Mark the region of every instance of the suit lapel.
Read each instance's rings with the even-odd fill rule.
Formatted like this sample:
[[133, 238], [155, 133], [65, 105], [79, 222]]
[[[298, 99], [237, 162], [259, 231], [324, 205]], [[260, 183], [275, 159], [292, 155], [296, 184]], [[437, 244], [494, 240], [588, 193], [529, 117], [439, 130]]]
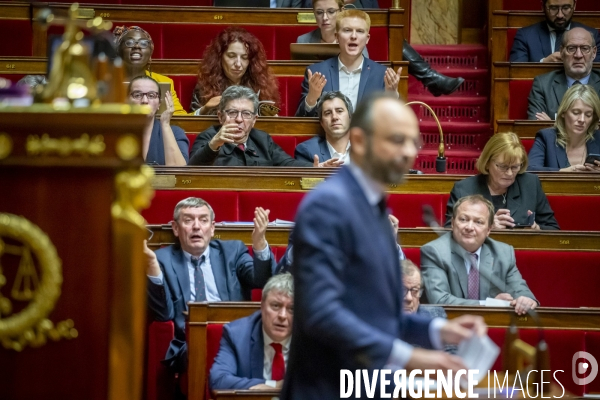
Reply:
[[491, 295], [490, 292], [490, 282], [488, 277], [493, 274], [493, 257], [487, 245], [486, 246], [485, 242], [480, 253], [480, 260], [479, 264], [480, 276], [480, 299], [484, 300], [488, 297], [495, 297], [499, 292], [495, 294]]
[[215, 243], [211, 241], [210, 248], [210, 257], [211, 267], [219, 295], [221, 301], [230, 301], [229, 294], [227, 288], [227, 281], [226, 274], [227, 272], [222, 260], [222, 253], [219, 247]]
[[188, 267], [185, 261], [183, 250], [174, 248], [172, 251], [172, 260], [171, 258], [172, 267], [177, 275], [178, 281], [180, 285], [180, 289], [184, 296], [185, 304], [189, 301], [191, 301], [191, 294], [189, 272]]
[[[516, 216], [519, 208], [520, 208], [522, 199], [521, 200], [519, 181], [517, 176], [514, 183], [508, 188], [507, 193], [507, 202], [510, 202], [511, 215], [514, 219], [515, 214]], [[507, 203], [507, 208], [509, 208], [508, 205]]]
[[564, 168], [568, 166], [569, 164], [568, 157], [566, 153], [566, 149], [559, 145], [555, 143], [555, 152], [557, 164], [560, 168]]
[[339, 91], [339, 76], [338, 61], [338, 57], [334, 57], [330, 59], [330, 74], [332, 78], [331, 84], [333, 89], [331, 90], [335, 91]]
[[[555, 77], [553, 86], [552, 90], [554, 94], [556, 103], [556, 109], [558, 109], [558, 106], [561, 102], [563, 97], [567, 90], [567, 81], [566, 76], [564, 72], [562, 72]], [[550, 119], [555, 119], [555, 115], [549, 115]]]
[[370, 60], [366, 58], [364, 58], [363, 66], [360, 79], [357, 99], [357, 103], [359, 103], [362, 98], [363, 94], [368, 82], [371, 70], [370, 67]]
[[257, 323], [254, 324], [251, 337], [250, 351], [251, 363], [251, 370], [252, 378], [257, 379], [264, 379], [263, 371], [264, 369], [264, 340], [262, 328], [262, 321], [260, 317]]
[[554, 53], [554, 49], [551, 49], [550, 38], [550, 32], [547, 25], [545, 21], [541, 21], [543, 22], [540, 22], [540, 29], [538, 35], [538, 36], [543, 54], [550, 54]]
[[458, 274], [460, 287], [462, 291], [462, 297], [467, 299], [468, 295], [468, 277], [467, 272], [465, 267], [465, 263], [462, 253], [463, 255], [464, 250], [461, 251], [460, 247], [451, 237], [451, 248], [452, 258], [451, 262], [453, 267]]
[[321, 160], [327, 160], [331, 158], [331, 155], [328, 148], [326, 138], [323, 137], [319, 142], [319, 144], [320, 152], [323, 157], [322, 156]]

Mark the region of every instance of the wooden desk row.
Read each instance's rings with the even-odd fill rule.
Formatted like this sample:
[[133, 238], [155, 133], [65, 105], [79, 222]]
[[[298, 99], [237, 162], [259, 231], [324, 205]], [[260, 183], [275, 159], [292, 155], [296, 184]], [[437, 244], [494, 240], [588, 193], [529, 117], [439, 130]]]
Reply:
[[[521, 231], [505, 232], [493, 231], [491, 237], [496, 240], [509, 244], [517, 250], [578, 251], [600, 251], [600, 232], [564, 231]], [[411, 228], [409, 229], [399, 229], [399, 242], [403, 248], [418, 248], [435, 239], [439, 236], [434, 230], [427, 228]], [[252, 227], [224, 226], [217, 224], [214, 238], [224, 240], [240, 240], [247, 245], [252, 245]], [[153, 237], [148, 243], [149, 247], [154, 250], [164, 246], [170, 245], [176, 242], [170, 225], [147, 225], [153, 233]], [[285, 227], [268, 227], [265, 237], [271, 246], [283, 247], [287, 246], [291, 228]], [[561, 244], [559, 249], [559, 243], [565, 243], [569, 244]]]
[[[189, 303], [188, 339], [189, 359], [188, 372], [189, 398], [202, 398], [205, 389], [207, 373], [207, 325], [212, 324], [223, 324], [247, 316], [260, 309], [260, 303], [244, 303], [223, 302], [219, 303]], [[539, 319], [539, 324], [528, 316], [512, 318], [518, 328], [533, 329], [546, 329], [600, 331], [600, 309], [581, 309], [539, 308], [537, 312]], [[507, 328], [511, 323], [512, 311], [502, 308], [443, 306], [450, 319], [466, 314], [481, 315], [490, 328]], [[215, 393], [217, 399], [267, 399], [278, 391], [255, 392], [249, 391], [219, 391]]]
[[[311, 189], [317, 184], [337, 170], [333, 169], [294, 168], [274, 167], [270, 168], [250, 167], [156, 167], [153, 185], [154, 189], [179, 189], [256, 191], [301, 192]], [[597, 174], [573, 173], [544, 173], [539, 175], [544, 190], [547, 195], [585, 195], [600, 196], [600, 187]], [[396, 185], [389, 185], [389, 193], [406, 194], [446, 194], [450, 192], [454, 183], [467, 177], [467, 175], [432, 174], [408, 175], [405, 183]]]

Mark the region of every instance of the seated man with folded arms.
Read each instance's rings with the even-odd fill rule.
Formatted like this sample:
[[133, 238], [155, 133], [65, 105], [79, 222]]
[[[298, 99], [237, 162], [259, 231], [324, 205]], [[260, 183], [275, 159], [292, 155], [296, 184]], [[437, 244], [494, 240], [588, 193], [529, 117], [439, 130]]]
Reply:
[[254, 128], [257, 119], [258, 105], [258, 97], [251, 89], [243, 86], [231, 86], [223, 91], [219, 104], [217, 114], [220, 124], [211, 127], [198, 135], [193, 145], [188, 165], [243, 166], [261, 166], [314, 167], [333, 166], [333, 162], [327, 161], [321, 163], [317, 161], [311, 162], [296, 160], [287, 154], [272, 138], [268, 133]]
[[348, 131], [353, 110], [350, 100], [342, 93], [338, 91], [324, 93], [321, 97], [317, 105], [317, 110], [320, 123], [325, 133], [312, 138], [297, 145], [295, 151], [295, 159], [310, 162], [314, 162], [316, 156], [318, 160], [324, 161], [331, 160], [340, 164], [349, 164], [350, 160], [349, 155], [350, 143]]
[[482, 305], [488, 297], [509, 301], [517, 314], [522, 315], [531, 309], [537, 308], [538, 303], [517, 268], [513, 246], [493, 240], [489, 236], [494, 219], [494, 207], [491, 202], [480, 195], [472, 195], [461, 198], [454, 204], [452, 218], [452, 231], [421, 247], [421, 269], [428, 301], [433, 304]]
[[[597, 30], [577, 22], [572, 21], [573, 14], [575, 10], [576, 0], [542, 0], [543, 11], [545, 15], [545, 20], [518, 30], [514, 39], [509, 58], [509, 62], [562, 62], [564, 59], [560, 50], [561, 41], [565, 32], [577, 27], [586, 29], [593, 35], [593, 39], [596, 46], [600, 46], [600, 36]], [[600, 62], [600, 55], [597, 55], [596, 62]]]
[[393, 69], [381, 65], [363, 56], [363, 50], [369, 41], [370, 17], [364, 11], [356, 9], [347, 9], [338, 13], [336, 20], [336, 36], [340, 49], [340, 55], [312, 65], [307, 68], [302, 87], [302, 96], [295, 116], [307, 117], [317, 116], [316, 105], [323, 91], [340, 91], [349, 98], [354, 109], [362, 97], [374, 92], [387, 90], [398, 94], [398, 85], [400, 78], [401, 66], [396, 73]]
[[[408, 259], [401, 260], [402, 275], [404, 294], [403, 311], [409, 314], [415, 313], [426, 316], [430, 318], [435, 318], [437, 317], [447, 319], [447, 314], [442, 306], [432, 305], [423, 305], [419, 303], [424, 289], [423, 281], [420, 270], [413, 262]], [[445, 351], [455, 355], [457, 350], [457, 345], [445, 345]]]
[[170, 345], [164, 363], [177, 371], [185, 370], [187, 363], [187, 353], [184, 312], [188, 311], [187, 303], [191, 301], [235, 301], [250, 300], [250, 293], [253, 288], [262, 288], [272, 275], [276, 265], [274, 256], [266, 240], [265, 235], [269, 220], [269, 210], [256, 207], [252, 236], [253, 256], [251, 256], [243, 242], [238, 240], [210, 240], [214, 235], [215, 225], [213, 208], [201, 198], [189, 197], [179, 202], [175, 207], [173, 220], [171, 224], [173, 232], [179, 243], [162, 248], [154, 252], [145, 247], [145, 253], [148, 258], [148, 305], [155, 319], [159, 321], [173, 321], [175, 325], [175, 336]]
[[555, 120], [559, 105], [566, 91], [575, 84], [590, 84], [596, 91], [600, 91], [600, 70], [592, 69], [597, 52], [593, 36], [585, 28], [574, 28], [564, 33], [560, 50], [563, 62], [564, 69], [554, 71], [535, 77], [528, 101], [528, 120]]
[[294, 301], [293, 279], [291, 274], [286, 273], [277, 275], [269, 279], [262, 292], [261, 305], [261, 310], [249, 316], [224, 325], [219, 350], [211, 369], [209, 379], [211, 390], [240, 389], [269, 389], [282, 387], [290, 346], [292, 330]]

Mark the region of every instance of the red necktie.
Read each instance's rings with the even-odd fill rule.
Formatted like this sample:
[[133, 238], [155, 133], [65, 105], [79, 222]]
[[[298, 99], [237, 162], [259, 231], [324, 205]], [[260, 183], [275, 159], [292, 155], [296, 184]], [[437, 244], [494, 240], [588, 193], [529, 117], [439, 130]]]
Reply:
[[245, 151], [245, 147], [244, 144], [239, 144], [236, 146], [244, 152]]
[[271, 379], [277, 381], [282, 380], [285, 375], [285, 366], [284, 359], [282, 351], [282, 345], [279, 343], [271, 343], [271, 346], [275, 349], [275, 354], [273, 358], [272, 369], [272, 375]]

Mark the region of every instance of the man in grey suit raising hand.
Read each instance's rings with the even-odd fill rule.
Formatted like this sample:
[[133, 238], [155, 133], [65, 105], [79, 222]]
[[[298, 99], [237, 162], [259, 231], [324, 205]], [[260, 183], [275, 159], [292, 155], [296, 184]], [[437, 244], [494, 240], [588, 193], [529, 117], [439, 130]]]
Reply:
[[427, 298], [431, 304], [480, 305], [482, 300], [490, 297], [509, 301], [517, 314], [521, 315], [536, 307], [538, 303], [517, 268], [513, 246], [492, 240], [489, 236], [493, 224], [494, 208], [492, 203], [480, 195], [464, 196], [456, 202], [453, 209], [452, 224], [452, 231], [421, 247], [421, 265]]

